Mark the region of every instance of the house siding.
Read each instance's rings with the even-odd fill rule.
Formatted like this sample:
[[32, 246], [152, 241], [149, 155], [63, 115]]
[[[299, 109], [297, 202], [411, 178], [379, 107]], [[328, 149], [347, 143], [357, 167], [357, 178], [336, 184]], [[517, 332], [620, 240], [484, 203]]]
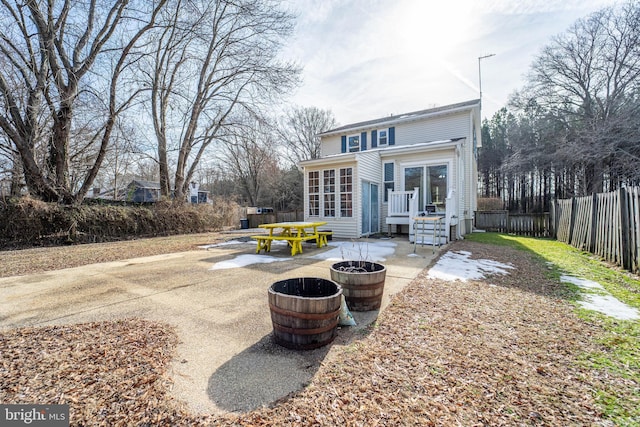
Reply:
[[337, 136], [326, 137], [322, 139], [321, 150], [321, 157], [325, 157], [331, 155], [340, 154], [342, 151], [342, 144], [340, 135], [335, 135]]
[[382, 210], [381, 195], [381, 183], [382, 171], [379, 151], [372, 151], [370, 152], [362, 152], [357, 154], [357, 162], [359, 174], [358, 185], [358, 191], [359, 195], [358, 202], [357, 233], [358, 237], [363, 236], [362, 211], [362, 191], [363, 181], [371, 182], [378, 185], [378, 192], [379, 208], [380, 208], [378, 228], [380, 231], [381, 227], [380, 221], [383, 217], [381, 215]]
[[[433, 141], [472, 136], [465, 130], [469, 129], [469, 112], [458, 112], [434, 117], [428, 120], [424, 120], [402, 123], [395, 126], [395, 147]], [[333, 135], [322, 138], [321, 156], [324, 157], [342, 153], [342, 148], [341, 135]], [[366, 130], [367, 136], [367, 141], [373, 137], [371, 132], [379, 128], [371, 128]], [[369, 149], [373, 148], [372, 143], [368, 142], [366, 146]], [[346, 132], [344, 135], [358, 133], [362, 132]], [[387, 129], [387, 127], [382, 127], [379, 129]]]
[[[360, 236], [357, 233], [360, 213], [358, 201], [360, 197], [359, 187], [359, 174], [356, 160], [349, 161], [314, 167], [305, 167], [304, 180], [305, 189], [304, 208], [304, 218], [308, 221], [325, 221], [328, 223], [320, 229], [329, 229], [333, 232], [335, 236], [345, 238], [356, 238]], [[339, 169], [349, 167], [353, 168], [353, 181], [352, 185], [353, 193], [353, 208], [352, 217], [346, 217], [344, 218], [339, 216], [339, 206], [337, 206], [336, 217], [324, 217], [322, 201], [320, 207], [320, 216], [309, 216], [309, 202], [307, 190], [309, 182], [308, 180], [309, 172], [314, 171], [319, 171], [321, 178], [321, 200], [322, 198], [322, 171], [330, 169], [336, 170], [336, 184], [339, 188]]]
[[468, 165], [464, 171], [465, 181], [468, 183], [474, 183], [474, 185], [467, 185], [464, 197], [464, 209], [460, 218], [465, 218], [461, 228], [464, 234], [471, 232], [473, 227], [473, 217], [477, 204], [477, 164], [474, 160], [473, 135], [473, 129], [476, 124], [476, 119], [471, 111], [467, 116], [468, 120], [467, 128], [469, 133], [468, 138], [469, 143], [465, 145], [464, 156], [464, 165]]
[[[448, 168], [448, 176], [447, 189], [456, 191], [458, 195], [462, 189], [462, 184], [458, 178], [460, 167], [458, 154], [455, 147], [450, 147], [416, 154], [416, 153], [397, 154], [392, 157], [382, 156], [380, 164], [390, 162], [394, 162], [394, 183], [396, 191], [404, 191], [404, 179], [403, 172], [404, 168], [410, 166], [418, 164], [423, 165], [431, 165], [446, 164]], [[384, 216], [381, 216], [382, 220], [382, 231], [389, 233], [389, 228], [393, 225], [387, 225], [385, 219], [388, 214], [388, 203], [384, 203], [381, 210]], [[460, 217], [463, 208], [458, 203], [458, 217]], [[383, 171], [381, 168], [380, 172], [381, 180]]]
[[[403, 191], [403, 167], [414, 164], [447, 164], [449, 171], [448, 189], [456, 192], [456, 215], [458, 219], [458, 233], [464, 235], [472, 230], [473, 216], [477, 200], [477, 165], [475, 160], [473, 130], [476, 129], [477, 145], [481, 146], [481, 132], [478, 103], [469, 102], [462, 106], [458, 104], [438, 109], [421, 116], [402, 115], [380, 122], [345, 127], [321, 137], [321, 159], [301, 163], [305, 169], [305, 219], [327, 221], [326, 228], [331, 229], [337, 238], [357, 238], [362, 236], [362, 182], [367, 181], [378, 184], [380, 205], [379, 228], [382, 232], [389, 232], [385, 219], [388, 214], [388, 204], [384, 202], [383, 163], [394, 162], [394, 182], [396, 191]], [[349, 218], [324, 218], [322, 214], [318, 217], [308, 217], [308, 172], [314, 170], [339, 169], [346, 166], [353, 167], [353, 216]], [[342, 154], [342, 136], [360, 134], [364, 143], [362, 132], [366, 132], [366, 149], [356, 153]], [[389, 146], [374, 147], [378, 129], [389, 129]], [[390, 143], [394, 135], [395, 146]]]
[[420, 143], [457, 138], [467, 136], [465, 131], [468, 127], [468, 113], [462, 111], [461, 113], [448, 115], [434, 118], [428, 121], [415, 122], [411, 122], [396, 126], [396, 146], [410, 145]]

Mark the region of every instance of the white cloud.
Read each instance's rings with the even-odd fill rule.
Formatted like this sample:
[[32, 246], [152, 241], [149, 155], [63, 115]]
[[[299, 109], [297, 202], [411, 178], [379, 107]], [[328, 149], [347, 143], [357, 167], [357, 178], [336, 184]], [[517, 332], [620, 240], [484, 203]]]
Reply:
[[293, 103], [331, 109], [340, 123], [345, 124], [436, 106], [478, 98], [478, 57], [490, 53], [497, 55], [482, 61], [483, 115], [488, 116], [506, 104], [509, 95], [523, 85], [523, 77], [534, 57], [551, 37], [564, 31], [576, 20], [604, 6], [612, 4], [615, 0], [497, 0], [493, 1], [455, 0], [440, 2], [417, 0], [383, 1], [350, 0], [291, 0], [288, 5], [299, 14], [298, 25], [295, 35], [284, 52], [286, 58], [297, 60], [304, 68], [304, 84], [291, 99]]

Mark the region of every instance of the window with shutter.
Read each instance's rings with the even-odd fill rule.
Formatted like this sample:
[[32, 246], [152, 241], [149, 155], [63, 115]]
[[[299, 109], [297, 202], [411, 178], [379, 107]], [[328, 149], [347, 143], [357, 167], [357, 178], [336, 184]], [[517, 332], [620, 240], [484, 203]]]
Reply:
[[378, 145], [380, 146], [384, 146], [388, 145], [388, 129], [382, 129], [378, 131]]
[[361, 135], [352, 135], [347, 137], [347, 144], [348, 152], [356, 152], [360, 151], [360, 139]]
[[388, 190], [394, 191], [395, 187], [394, 182], [394, 165], [393, 161], [388, 163], [384, 163], [384, 175], [383, 179], [384, 183], [384, 202], [388, 202]]

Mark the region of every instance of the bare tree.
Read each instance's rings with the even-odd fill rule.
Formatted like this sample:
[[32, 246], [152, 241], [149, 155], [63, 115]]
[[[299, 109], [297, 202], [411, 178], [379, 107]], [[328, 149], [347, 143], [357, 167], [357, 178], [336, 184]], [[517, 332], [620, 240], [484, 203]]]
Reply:
[[[538, 111], [538, 118], [547, 117], [540, 122], [548, 123], [553, 122], [557, 132], [554, 147], [544, 146], [552, 149], [556, 158], [564, 159], [571, 170], [576, 174], [578, 193], [587, 194], [600, 191], [606, 186], [610, 189], [637, 178], [637, 164], [629, 165], [628, 158], [640, 158], [638, 122], [640, 77], [640, 3], [632, 1], [615, 8], [606, 8], [578, 21], [566, 32], [554, 38], [533, 63], [528, 79], [529, 84], [518, 96], [513, 104], [522, 111], [535, 103]], [[558, 130], [560, 123], [564, 129]]]
[[[120, 195], [122, 190], [136, 174], [135, 167], [144, 162], [145, 154], [141, 152], [136, 143], [141, 137], [134, 126], [130, 123], [120, 119], [118, 119], [112, 135], [111, 140], [99, 173], [95, 181], [98, 187], [103, 190], [108, 189], [110, 192], [105, 195], [117, 199]], [[153, 162], [153, 171], [157, 170], [157, 164]]]
[[305, 160], [316, 159], [320, 157], [320, 139], [317, 135], [323, 132], [337, 127], [337, 122], [331, 110], [325, 110], [315, 107], [294, 107], [287, 112], [285, 117], [281, 121], [279, 128], [279, 133], [285, 145], [286, 156], [293, 164], [297, 164], [301, 161]]
[[[153, 27], [155, 18], [167, 0], [159, 0], [155, 2], [122, 0], [74, 0], [41, 2], [36, 0], [16, 1], [2, 0], [0, 7], [1, 24], [0, 29], [0, 62], [5, 65], [0, 71], [0, 128], [9, 138], [20, 156], [27, 186], [32, 194], [45, 200], [72, 203], [79, 202], [91, 186], [99, 170], [107, 148], [116, 117], [132, 101], [132, 94], [118, 87], [122, 73], [128, 66], [135, 47], [145, 33]], [[95, 122], [96, 115], [79, 116], [78, 101], [83, 97], [103, 101], [104, 120], [93, 124], [93, 134], [72, 148], [71, 141], [75, 132], [86, 127], [78, 122], [80, 118]], [[77, 157], [85, 167], [73, 183], [70, 171], [73, 156]]]
[[304, 180], [303, 173], [297, 167], [292, 165], [287, 169], [279, 169], [274, 177], [271, 181], [267, 192], [270, 197], [270, 205], [281, 211], [290, 210], [303, 209], [303, 196], [304, 190], [303, 186]]
[[23, 180], [23, 176], [19, 164], [19, 157], [17, 152], [13, 149], [7, 137], [0, 132], [0, 196], [15, 196], [19, 195], [21, 186], [20, 184]]
[[249, 122], [245, 119], [239, 121], [233, 129], [228, 131], [222, 150], [221, 163], [228, 176], [232, 177], [236, 182], [246, 202], [251, 206], [257, 206], [264, 195], [264, 191], [269, 185], [278, 169], [277, 155], [274, 149], [276, 142], [272, 128], [267, 123], [256, 121]]
[[151, 89], [150, 107], [157, 144], [157, 158], [159, 165], [161, 192], [167, 197], [173, 188], [176, 199], [183, 199], [188, 192], [189, 184], [198, 165], [210, 145], [229, 132], [224, 129], [235, 125], [231, 118], [245, 111], [255, 114], [277, 96], [284, 94], [298, 82], [299, 69], [292, 64], [280, 62], [277, 57], [283, 38], [290, 34], [293, 26], [293, 16], [282, 10], [279, 2], [267, 0], [176, 0], [164, 16], [164, 28], [155, 41], [155, 57], [145, 70]]

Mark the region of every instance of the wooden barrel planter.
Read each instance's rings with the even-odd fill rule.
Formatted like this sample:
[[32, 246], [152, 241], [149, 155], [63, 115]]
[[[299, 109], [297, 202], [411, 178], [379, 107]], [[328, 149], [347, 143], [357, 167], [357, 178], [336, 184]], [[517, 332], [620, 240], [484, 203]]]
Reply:
[[355, 311], [369, 311], [379, 309], [381, 305], [386, 275], [386, 267], [378, 263], [363, 261], [344, 261], [333, 264], [330, 269], [331, 273], [331, 279], [338, 283], [342, 287], [346, 302], [350, 310]]
[[330, 343], [335, 337], [341, 302], [342, 289], [338, 284], [330, 280], [319, 278], [293, 278], [276, 282], [268, 289], [268, 295], [272, 321], [274, 338], [277, 343], [285, 347], [298, 350], [314, 349]]

